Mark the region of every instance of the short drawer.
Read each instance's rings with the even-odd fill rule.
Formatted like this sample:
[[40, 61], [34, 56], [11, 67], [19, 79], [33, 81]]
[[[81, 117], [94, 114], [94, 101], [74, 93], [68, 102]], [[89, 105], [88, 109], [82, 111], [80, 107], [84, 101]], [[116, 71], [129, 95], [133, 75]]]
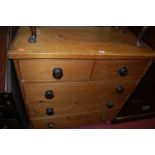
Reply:
[[95, 65], [94, 68], [93, 73], [91, 78], [96, 80], [100, 80], [118, 78], [140, 78], [142, 77], [145, 70], [148, 66], [150, 64], [149, 61], [145, 60], [97, 60]]
[[76, 81], [85, 80], [89, 79], [91, 71], [93, 64], [93, 60], [62, 60], [44, 59], [37, 59], [33, 60], [20, 60], [19, 62], [21, 73], [22, 80], [31, 81]]
[[[80, 98], [84, 98], [97, 97], [113, 96], [117, 96], [117, 97], [122, 99], [130, 94], [136, 86], [138, 80], [133, 79], [127, 80], [123, 80], [117, 79], [115, 80], [95, 81], [76, 82], [54, 83], [44, 83], [34, 84], [23, 82], [24, 88], [26, 95], [27, 100], [28, 102], [35, 101], [47, 101], [58, 100], [63, 99], [61, 100]], [[121, 92], [117, 92], [118, 89]]]
[[31, 117], [40, 117], [53, 116], [51, 117], [58, 115], [71, 114], [85, 112], [94, 111], [105, 110], [111, 112], [113, 109], [118, 108], [116, 109], [121, 109], [126, 100], [127, 99], [122, 99], [118, 98], [115, 96], [103, 96], [105, 97], [91, 98], [85, 98], [71, 99], [61, 100], [43, 101], [29, 102], [28, 104], [29, 110]]
[[[107, 114], [107, 112], [101, 111], [94, 111], [96, 112], [82, 113], [71, 115], [62, 116], [53, 118], [47, 117], [39, 118], [35, 119], [31, 119], [32, 127], [37, 129], [60, 128], [69, 128], [76, 127], [84, 125], [88, 125], [91, 124], [104, 122]], [[114, 113], [109, 113], [107, 119], [112, 119], [114, 115], [112, 114]]]

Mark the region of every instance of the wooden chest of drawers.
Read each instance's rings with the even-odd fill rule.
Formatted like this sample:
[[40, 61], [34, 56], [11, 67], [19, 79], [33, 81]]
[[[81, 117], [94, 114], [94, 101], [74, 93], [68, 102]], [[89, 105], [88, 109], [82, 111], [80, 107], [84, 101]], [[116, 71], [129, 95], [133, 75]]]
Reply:
[[66, 128], [75, 127], [79, 125], [91, 124], [93, 123], [109, 121], [113, 120], [132, 93], [154, 59], [155, 57], [155, 52], [145, 44], [143, 47], [139, 48], [134, 44], [135, 38], [131, 33], [123, 34], [118, 30], [110, 28], [92, 27], [37, 27], [37, 42], [32, 44], [27, 42], [27, 39], [30, 33], [28, 27], [22, 27], [19, 31], [9, 51], [9, 58], [14, 59], [15, 64], [18, 77], [25, 102], [25, 106], [30, 119], [32, 128]]

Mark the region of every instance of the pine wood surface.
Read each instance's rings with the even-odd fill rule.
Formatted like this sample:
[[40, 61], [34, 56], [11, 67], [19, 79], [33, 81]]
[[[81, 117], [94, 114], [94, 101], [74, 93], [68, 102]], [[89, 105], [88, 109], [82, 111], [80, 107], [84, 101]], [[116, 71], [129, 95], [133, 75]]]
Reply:
[[31, 33], [29, 27], [21, 27], [18, 32], [10, 49], [8, 54], [9, 58], [17, 59], [18, 58], [22, 59], [29, 58], [70, 58], [93, 59], [151, 59], [155, 58], [155, 51], [145, 44], [143, 47], [136, 47], [136, 37], [130, 32], [124, 33], [117, 29], [109, 27], [37, 27], [37, 43], [32, 44], [27, 41]]
[[39, 83], [35, 84], [27, 83], [23, 83], [24, 88], [27, 98], [28, 101], [34, 101], [47, 100], [44, 95], [46, 90], [52, 90], [54, 94], [54, 98], [52, 98], [56, 100], [61, 99], [66, 99], [71, 98], [69, 99], [79, 98], [83, 98], [93, 96], [116, 95], [116, 91], [115, 88], [119, 85], [123, 86], [125, 91], [120, 94], [117, 94], [118, 97], [126, 95], [131, 92], [138, 81], [138, 80], [133, 79], [129, 80], [130, 79], [124, 80], [107, 80], [107, 79], [103, 81], [87, 81], [75, 82], [55, 83]]
[[[20, 60], [19, 63], [20, 64], [22, 80], [27, 81], [53, 81], [58, 82], [71, 81], [75, 81], [88, 80], [93, 66], [94, 61], [92, 60], [70, 60], [62, 59], [57, 60], [49, 59], [33, 59], [29, 60]], [[63, 77], [59, 80], [54, 78], [53, 75], [53, 69], [58, 67], [61, 68], [63, 71]]]
[[[22, 92], [24, 97], [25, 103], [33, 128], [48, 128], [48, 123], [54, 123], [54, 128], [64, 128], [79, 125], [91, 124], [105, 120], [111, 121], [117, 114], [125, 103], [136, 87], [152, 62], [155, 58], [155, 51], [145, 44], [141, 47], [136, 47], [136, 37], [130, 32], [123, 33], [118, 29], [107, 27], [37, 27], [37, 42], [33, 44], [29, 44], [27, 40], [31, 33], [29, 27], [21, 27], [16, 36], [9, 51], [8, 56], [13, 59], [16, 64], [16, 68], [19, 79]], [[53, 77], [52, 72], [55, 67], [60, 67], [63, 71], [63, 75], [62, 79], [58, 80]], [[121, 77], [118, 72], [119, 68], [126, 66], [128, 70], [128, 73], [126, 77]], [[45, 98], [45, 91], [52, 90], [54, 93], [54, 98], [50, 100]], [[123, 86], [124, 92], [120, 94], [117, 94], [115, 88], [119, 85]], [[46, 111], [47, 108], [54, 108], [54, 115], [50, 116], [47, 116]], [[106, 104], [108, 100], [114, 101], [114, 108], [108, 109]]]
[[[143, 75], [144, 69], [148, 66], [149, 62], [148, 60], [96, 60], [98, 61], [92, 60], [80, 60], [76, 59], [76, 60], [71, 59], [65, 60], [67, 59], [34, 59], [36, 60], [33, 59], [29, 60], [20, 60], [19, 63], [21, 71], [22, 80], [25, 81], [47, 81], [58, 82], [73, 81], [90, 80], [88, 79], [98, 80], [118, 78], [139, 78]], [[59, 80], [55, 79], [53, 76], [53, 69], [58, 67], [63, 70], [63, 77]], [[128, 74], [124, 77], [121, 77], [118, 72], [120, 68], [125, 66], [128, 70]]]
[[91, 124], [96, 123], [103, 123], [108, 120], [111, 120], [114, 116], [116, 109], [115, 109], [111, 111], [93, 111], [85, 113], [80, 113], [71, 115], [67, 115], [55, 117], [51, 118], [52, 117], [44, 117], [31, 119], [32, 125], [32, 127], [37, 129], [38, 128], [46, 129], [48, 128], [48, 124], [52, 123], [54, 126], [54, 128], [68, 128], [75, 127], [79, 125]]
[[[55, 113], [51, 116], [59, 115], [72, 114], [84, 112], [86, 113], [90, 111], [101, 111], [99, 110], [113, 111], [113, 109], [117, 109], [117, 110], [121, 108], [128, 96], [125, 96], [119, 97], [116, 95], [111, 96], [109, 95], [104, 95], [100, 97], [78, 98], [72, 99], [63, 99], [47, 101], [36, 101], [28, 102], [27, 104], [30, 110], [30, 115], [32, 118], [39, 117], [44, 117], [48, 116], [46, 112], [47, 108], [53, 108], [54, 112]], [[108, 108], [107, 106], [107, 102], [109, 101], [113, 101], [114, 105], [112, 108]]]

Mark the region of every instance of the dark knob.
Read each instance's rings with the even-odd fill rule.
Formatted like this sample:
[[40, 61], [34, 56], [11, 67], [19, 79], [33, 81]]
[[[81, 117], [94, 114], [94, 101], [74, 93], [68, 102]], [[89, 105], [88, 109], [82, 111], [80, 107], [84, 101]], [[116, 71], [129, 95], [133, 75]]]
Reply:
[[45, 98], [47, 99], [51, 99], [55, 96], [54, 95], [52, 90], [47, 90], [45, 93]]
[[114, 105], [113, 100], [112, 102], [111, 100], [107, 102], [107, 106], [109, 109], [113, 107]]
[[54, 112], [53, 108], [47, 108], [46, 111], [47, 115], [53, 115], [54, 113]]
[[63, 76], [63, 70], [60, 68], [54, 68], [53, 71], [53, 77], [56, 79], [61, 79]]
[[123, 86], [119, 85], [115, 88], [115, 89], [118, 94], [122, 93], [124, 90]]
[[49, 123], [48, 126], [48, 128], [53, 129], [54, 128], [54, 124], [53, 123]]
[[119, 75], [123, 77], [127, 75], [128, 73], [128, 69], [125, 67], [121, 67], [123, 68], [120, 68], [118, 72], [119, 72]]

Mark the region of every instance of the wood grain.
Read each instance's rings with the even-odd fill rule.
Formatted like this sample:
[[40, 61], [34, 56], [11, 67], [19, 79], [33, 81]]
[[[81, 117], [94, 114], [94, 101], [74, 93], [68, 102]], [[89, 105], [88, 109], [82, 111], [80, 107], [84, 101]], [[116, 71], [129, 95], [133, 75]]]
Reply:
[[[103, 81], [87, 81], [75, 82], [55, 83], [46, 83], [30, 84], [25, 82], [23, 83], [25, 92], [27, 97], [27, 100], [30, 101], [39, 101], [41, 100], [46, 101], [49, 99], [46, 99], [44, 95], [46, 90], [52, 90], [54, 94], [54, 98], [51, 100], [57, 100], [62, 99], [66, 100], [67, 99], [84, 98], [88, 98], [91, 96], [96, 96], [116, 95], [119, 97], [125, 96], [129, 94], [133, 89], [135, 86], [137, 82], [137, 80], [133, 79], [122, 80], [118, 79], [114, 80], [107, 80], [107, 79]], [[115, 87], [119, 85], [121, 85], [123, 86], [125, 91], [124, 92], [120, 94], [116, 94], [116, 92]]]
[[24, 86], [23, 86], [21, 78], [21, 73], [20, 69], [19, 62], [18, 60], [13, 60], [13, 62], [15, 66], [17, 76], [19, 83], [20, 88], [22, 96], [24, 100], [24, 103], [27, 114], [30, 115], [30, 112], [27, 103], [26, 105], [27, 96], [25, 94]]
[[[31, 117], [44, 117], [48, 116], [46, 112], [47, 108], [53, 108], [54, 112], [54, 113], [52, 116], [58, 115], [71, 114], [84, 112], [95, 111], [103, 110], [110, 111], [116, 108], [119, 109], [121, 108], [125, 101], [127, 97], [123, 97], [119, 98], [115, 95], [116, 96], [110, 96], [106, 95], [108, 96], [96, 97], [83, 98], [73, 99], [67, 99], [57, 100], [32, 102], [26, 103], [28, 104]], [[113, 101], [114, 105], [112, 108], [108, 108], [107, 106], [107, 102], [109, 101]]]
[[[33, 128], [48, 128], [48, 123], [54, 123], [54, 128], [66, 128], [75, 126], [95, 123], [99, 122], [110, 121], [117, 115], [121, 108], [132, 93], [147, 70], [153, 59], [155, 59], [155, 51], [145, 44], [141, 48], [136, 47], [136, 37], [130, 32], [123, 33], [116, 29], [109, 27], [37, 27], [37, 42], [33, 44], [28, 43], [27, 40], [31, 33], [29, 27], [21, 27], [13, 42], [8, 54], [9, 58], [14, 59], [19, 80], [27, 109]], [[53, 78], [52, 71], [54, 67], [59, 67], [63, 69], [63, 77], [60, 81]], [[128, 68], [128, 75], [125, 77], [121, 77], [118, 73], [119, 68], [124, 66]], [[54, 98], [49, 100], [45, 98], [45, 91], [52, 90], [54, 93]], [[119, 85], [123, 86], [125, 91], [121, 94], [117, 94], [115, 88]], [[108, 100], [114, 101], [115, 106], [108, 110], [106, 104]], [[54, 115], [50, 116], [47, 116], [46, 111], [47, 108], [54, 108]]]
[[107, 113], [107, 111], [95, 111], [86, 113], [82, 113], [71, 115], [62, 116], [56, 117], [50, 118], [52, 117], [47, 117], [31, 119], [32, 125], [33, 123], [33, 128], [38, 129], [46, 129], [48, 128], [48, 124], [52, 123], [53, 125], [54, 123], [54, 128], [68, 128], [75, 127], [79, 126], [92, 124], [99, 123], [103, 122], [103, 124], [105, 120], [111, 120], [113, 118], [113, 114], [116, 109], [112, 112], [108, 112], [108, 116]]
[[[97, 60], [95, 64], [94, 71], [93, 69], [92, 79], [99, 80], [107, 79], [120, 78], [140, 78], [142, 77], [145, 70], [149, 64], [149, 61], [145, 60]], [[121, 69], [122, 67], [126, 67], [128, 70], [128, 72], [127, 76], [123, 77], [120, 76], [118, 71], [119, 71], [120, 67]]]
[[[21, 70], [22, 80], [31, 81], [54, 81], [58, 82], [67, 81], [73, 81], [88, 80], [90, 75], [94, 60], [70, 60], [62, 59], [57, 60], [47, 59], [38, 59], [32, 60], [32, 59], [30, 60], [20, 60], [19, 62]], [[55, 79], [53, 76], [53, 69], [58, 67], [61, 68], [63, 71], [63, 77], [59, 80]]]
[[11, 47], [8, 54], [9, 58], [19, 59], [32, 58], [69, 58], [92, 59], [122, 59], [120, 58], [127, 59], [155, 59], [155, 54], [154, 50], [149, 47], [145, 44], [140, 48], [136, 46], [136, 38], [131, 32], [123, 33], [116, 29], [108, 27], [37, 27], [37, 43], [33, 44], [29, 44], [27, 40], [31, 33], [29, 27], [21, 27], [17, 34]]

